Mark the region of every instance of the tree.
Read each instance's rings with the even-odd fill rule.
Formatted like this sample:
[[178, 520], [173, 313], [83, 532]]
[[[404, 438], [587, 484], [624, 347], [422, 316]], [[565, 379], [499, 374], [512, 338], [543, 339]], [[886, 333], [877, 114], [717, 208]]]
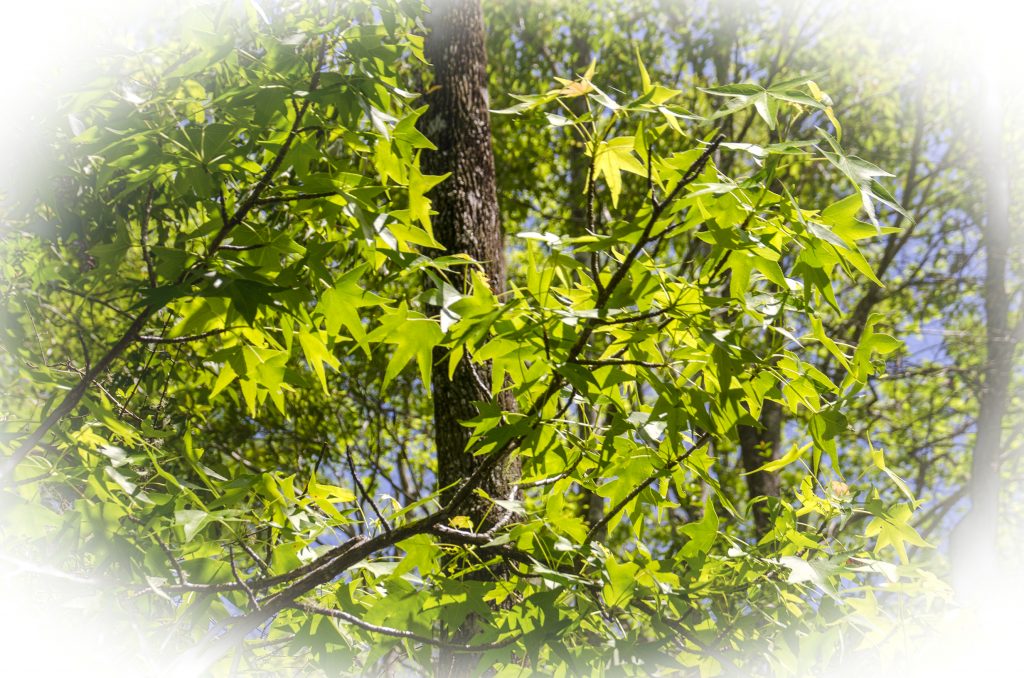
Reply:
[[[432, 7], [378, 0], [327, 7], [305, 5], [194, 10], [182, 20], [182, 34], [120, 63], [115, 77], [78, 94], [67, 106], [71, 128], [54, 137], [54, 181], [5, 205], [5, 381], [14, 385], [5, 496], [20, 527], [4, 538], [26, 560], [69, 552], [73, 569], [110, 582], [105, 599], [149, 620], [143, 627], [200, 666], [270, 668], [295, 660], [321, 669], [521, 672], [797, 670], [828, 663], [839, 644], [832, 632], [851, 609], [880, 625], [885, 615], [875, 598], [930, 579], [907, 564], [907, 547], [925, 543], [910, 524], [912, 501], [859, 418], [901, 346], [874, 312], [889, 298], [867, 287], [910, 240], [883, 171], [845, 148], [842, 140], [886, 111], [847, 121], [818, 81], [799, 75], [803, 29], [794, 28], [745, 62], [738, 48], [751, 24], [736, 8], [690, 19], [673, 4], [649, 13], [629, 4], [596, 18], [570, 4], [534, 14], [510, 3], [494, 8], [487, 37], [478, 3], [458, 0]], [[921, 126], [892, 131], [878, 150], [912, 149], [902, 200], [913, 197]], [[629, 46], [638, 25], [659, 36], [663, 25], [679, 25], [679, 39]], [[488, 125], [487, 84], [516, 96]], [[700, 80], [709, 63], [717, 77], [756, 82], [716, 83]], [[845, 644], [872, 633], [842, 623]], [[846, 480], [872, 468], [859, 489]], [[501, 220], [513, 236], [502, 246]]]
[[981, 243], [985, 259], [983, 288], [985, 352], [982, 387], [979, 399], [977, 433], [972, 452], [968, 491], [971, 502], [970, 510], [957, 527], [959, 541], [954, 564], [964, 571], [955, 573], [974, 593], [998, 576], [1001, 478], [1001, 468], [1005, 455], [1003, 445], [1006, 415], [1010, 405], [1010, 388], [1013, 378], [1017, 344], [1024, 340], [1024, 313], [1013, 326], [1010, 295], [1008, 291], [1009, 255], [1012, 249], [1010, 182], [1005, 149], [1004, 111], [995, 77], [989, 72], [980, 87], [981, 111], [977, 120], [980, 155], [980, 167], [984, 185], [984, 212]]
[[[431, 193], [437, 214], [432, 220], [436, 237], [446, 253], [466, 255], [479, 265], [491, 293], [501, 295], [505, 289], [506, 271], [503, 236], [500, 221], [489, 120], [483, 14], [478, 0], [441, 0], [431, 5], [424, 54], [433, 67], [433, 80], [426, 96], [428, 109], [420, 125], [437, 149], [425, 155], [425, 169], [432, 174], [448, 176]], [[436, 364], [454, 363], [450, 375], [443, 370], [433, 378], [434, 424], [438, 483], [443, 503], [453, 500], [462, 481], [476, 472], [479, 459], [472, 454], [471, 431], [463, 424], [478, 415], [478, 403], [491, 403], [492, 371], [488, 362], [477, 365], [468, 360], [452, 360], [446, 347], [436, 346], [432, 359]], [[500, 459], [481, 479], [478, 486], [486, 496], [513, 501], [518, 498], [519, 460], [515, 457]], [[499, 509], [479, 496], [461, 510], [471, 525], [488, 532], [514, 517], [508, 509]], [[435, 312], [452, 314], [443, 302], [472, 292], [473, 281], [464, 271], [454, 271], [440, 291], [442, 306], [433, 308]], [[477, 655], [441, 652], [437, 675], [465, 675], [479, 661]], [[515, 412], [516, 403], [511, 391], [502, 388], [493, 395], [493, 402], [505, 412]], [[465, 644], [476, 634], [475, 624], [467, 623], [450, 636]]]
[[[438, 2], [429, 15], [429, 31], [424, 53], [433, 66], [434, 79], [428, 95], [428, 110], [421, 125], [438, 149], [425, 155], [428, 172], [449, 177], [430, 193], [438, 214], [432, 219], [436, 235], [445, 252], [465, 255], [481, 265], [481, 271], [494, 295], [504, 292], [506, 276], [503, 237], [499, 218], [488, 112], [486, 61], [483, 40], [483, 16], [478, 2]], [[456, 361], [451, 377], [443, 372], [433, 379], [439, 486], [454, 491], [459, 482], [474, 472], [477, 459], [467, 455], [471, 435], [462, 423], [477, 416], [476, 402], [490, 402], [492, 374], [487, 363], [478, 366], [466, 361]], [[517, 467], [503, 462], [480, 485], [489, 496], [514, 499], [519, 475]], [[457, 270], [442, 291], [442, 299], [464, 295], [472, 289], [472, 278]], [[488, 519], [487, 503], [475, 507], [470, 516], [474, 524], [495, 524], [501, 516]], [[516, 403], [503, 388], [496, 397], [503, 410], [513, 411]], [[437, 364], [447, 360], [448, 351], [437, 348], [434, 359]]]

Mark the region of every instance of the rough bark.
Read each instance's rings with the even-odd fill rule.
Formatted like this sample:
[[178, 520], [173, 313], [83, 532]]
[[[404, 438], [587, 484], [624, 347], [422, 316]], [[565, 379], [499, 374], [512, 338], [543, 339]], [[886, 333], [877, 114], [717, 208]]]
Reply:
[[[423, 156], [423, 169], [430, 174], [451, 174], [429, 194], [437, 214], [432, 220], [435, 237], [449, 253], [464, 253], [480, 262], [494, 292], [499, 293], [505, 288], [506, 273], [491, 140], [483, 18], [479, 0], [432, 0], [426, 22], [425, 55], [433, 67], [434, 81], [427, 94], [428, 111], [421, 120], [423, 131], [438, 149]], [[481, 458], [466, 452], [471, 431], [460, 423], [479, 415], [476, 403], [490, 401], [491, 365], [474, 365], [464, 357], [449, 380], [447, 354], [437, 350], [433, 358], [438, 366], [433, 378], [434, 416], [438, 485], [445, 489], [441, 500], [449, 501], [457, 484], [472, 474]], [[489, 496], [506, 500], [514, 496], [520, 475], [519, 462], [514, 457], [496, 467], [480, 485]], [[479, 659], [475, 655], [442, 653], [438, 661], [438, 676], [462, 676], [471, 672]], [[478, 529], [488, 529], [503, 513], [486, 500], [474, 497], [464, 512]], [[473, 619], [469, 619], [450, 635], [457, 641], [468, 640], [474, 631]], [[514, 399], [505, 391], [496, 398], [504, 410], [514, 409]], [[465, 290], [466, 275], [453, 272], [449, 280], [456, 289]]]
[[[777, 472], [764, 471], [750, 472], [779, 457], [779, 451], [783, 418], [781, 405], [775, 401], [765, 400], [760, 417], [760, 427], [742, 425], [738, 427], [743, 468], [748, 474], [746, 478], [749, 499], [752, 501], [760, 497], [778, 497], [780, 492], [780, 479]], [[756, 533], [760, 538], [771, 528], [771, 514], [769, 505], [763, 500], [752, 505]]]
[[[449, 253], [465, 253], [481, 263], [493, 290], [499, 294], [505, 287], [506, 271], [497, 197], [489, 117], [483, 19], [478, 0], [433, 0], [426, 23], [429, 31], [424, 46], [426, 57], [433, 66], [434, 80], [426, 99], [430, 107], [421, 122], [424, 132], [438, 148], [422, 157], [425, 171], [431, 174], [452, 174], [429, 195], [437, 212], [432, 221], [435, 237]], [[434, 357], [440, 366], [433, 377], [435, 434], [437, 448], [439, 485], [445, 488], [469, 476], [478, 460], [466, 451], [470, 431], [460, 423], [479, 414], [475, 402], [490, 401], [491, 366], [473, 366], [464, 358], [449, 380], [446, 356], [440, 352]], [[515, 463], [502, 465], [482, 486], [492, 496], [507, 499], [518, 481], [518, 469]], [[465, 289], [465, 275], [453, 271], [449, 281], [458, 289]], [[476, 505], [470, 515], [475, 524], [491, 506]], [[503, 408], [512, 409], [514, 403], [509, 395], [499, 396]]]

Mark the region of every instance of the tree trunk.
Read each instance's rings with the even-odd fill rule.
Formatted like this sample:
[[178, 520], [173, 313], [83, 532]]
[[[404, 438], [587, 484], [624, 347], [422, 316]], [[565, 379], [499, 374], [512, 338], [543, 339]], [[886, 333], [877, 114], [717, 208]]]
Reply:
[[972, 507], [957, 528], [954, 538], [954, 576], [961, 590], [969, 595], [975, 594], [977, 585], [990, 584], [997, 573], [998, 557], [997, 541], [999, 515], [1000, 463], [1004, 419], [1007, 411], [1015, 345], [1009, 323], [1010, 301], [1006, 286], [1009, 250], [1011, 246], [1009, 215], [1009, 177], [1003, 142], [1004, 136], [1003, 111], [994, 79], [990, 72], [983, 85], [981, 115], [979, 122], [981, 155], [979, 164], [985, 187], [985, 221], [981, 236], [986, 265], [983, 294], [985, 314], [986, 357], [983, 388], [980, 400], [968, 490]]
[[[433, 0], [426, 24], [429, 30], [424, 47], [426, 57], [433, 64], [434, 82], [426, 101], [430, 107], [423, 117], [423, 130], [438, 149], [423, 156], [424, 170], [431, 174], [452, 174], [429, 194], [437, 213], [432, 222], [436, 239], [445, 246], [447, 254], [464, 253], [480, 262], [494, 292], [499, 293], [505, 288], [506, 271], [497, 197], [488, 108], [486, 61], [482, 12], [478, 0]], [[437, 449], [439, 486], [447, 487], [471, 475], [478, 460], [466, 450], [471, 431], [459, 423], [479, 414], [473, 403], [490, 401], [491, 366], [473, 366], [464, 358], [449, 380], [446, 356], [440, 351], [435, 360], [442, 359], [433, 379], [435, 432]], [[508, 499], [520, 477], [516, 462], [500, 466], [482, 487], [491, 496]], [[468, 514], [477, 524], [491, 506], [476, 505]], [[465, 290], [465, 275], [452, 271], [449, 281], [458, 289]], [[499, 395], [500, 404], [507, 411], [515, 406], [510, 394]]]
[[[743, 468], [747, 472], [746, 479], [750, 501], [763, 497], [778, 497], [780, 492], [780, 479], [777, 472], [765, 471], [751, 472], [769, 462], [778, 458], [783, 417], [780, 403], [765, 399], [760, 416], [760, 427], [742, 425], [738, 427]], [[764, 501], [759, 501], [752, 507], [756, 533], [761, 538], [771, 527], [771, 514], [769, 505]]]
[[[449, 254], [464, 253], [480, 262], [494, 292], [499, 293], [505, 288], [506, 272], [491, 139], [483, 17], [479, 0], [432, 0], [426, 22], [425, 56], [433, 67], [434, 79], [426, 97], [429, 108], [421, 120], [422, 130], [438, 149], [423, 155], [423, 169], [430, 174], [452, 174], [431, 192], [430, 197], [437, 213], [433, 220], [434, 235]], [[471, 475], [479, 460], [466, 450], [471, 431], [460, 423], [479, 415], [475, 402], [490, 402], [491, 365], [473, 365], [464, 357], [449, 380], [446, 351], [437, 350], [434, 355], [436, 368], [433, 379], [434, 416], [438, 485], [443, 488], [442, 501], [449, 501], [458, 483]], [[520, 475], [519, 461], [513, 458], [498, 466], [480, 486], [491, 497], [508, 499], [514, 496]], [[486, 500], [476, 497], [459, 512], [469, 517], [476, 529], [485, 529], [501, 518], [502, 512]], [[438, 665], [438, 676], [461, 676], [470, 673], [479, 659], [473, 655], [441, 652]], [[476, 630], [471, 618], [450, 636], [454, 642], [467, 642]], [[457, 290], [464, 291], [467, 277], [462, 272], [451, 272], [449, 281]], [[496, 400], [505, 411], [515, 409], [512, 394], [503, 391]]]

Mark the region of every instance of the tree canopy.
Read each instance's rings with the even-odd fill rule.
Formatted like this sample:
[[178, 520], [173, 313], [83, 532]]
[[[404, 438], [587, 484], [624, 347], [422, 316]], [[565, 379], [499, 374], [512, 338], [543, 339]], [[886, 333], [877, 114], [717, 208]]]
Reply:
[[351, 0], [346, 2], [202, 3], [179, 11], [139, 49], [106, 55], [102, 76], [74, 90], [43, 123], [45, 153], [0, 191], [3, 425], [2, 545], [30, 595], [131, 632], [127, 650], [146, 671], [351, 675], [801, 675], [886, 653], [893, 628], [921, 632], [952, 596], [944, 583], [953, 524], [966, 513], [971, 557], [1015, 548], [1020, 472], [1022, 310], [1016, 158], [1019, 133], [997, 102], [976, 117], [969, 83], [950, 62], [921, 70], [922, 46], [894, 58], [858, 11], [788, 3], [497, 2], [483, 7], [472, 1]]

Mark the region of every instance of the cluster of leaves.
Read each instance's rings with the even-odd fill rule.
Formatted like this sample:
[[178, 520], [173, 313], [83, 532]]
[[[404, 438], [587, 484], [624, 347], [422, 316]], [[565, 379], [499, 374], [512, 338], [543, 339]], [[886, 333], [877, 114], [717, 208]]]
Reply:
[[[875, 279], [863, 245], [896, 231], [879, 223], [877, 210], [896, 207], [878, 168], [844, 151], [832, 102], [812, 79], [705, 88], [696, 94], [657, 84], [633, 55], [634, 96], [601, 88], [596, 65], [504, 110], [516, 135], [563, 133], [577, 142], [586, 178], [571, 195], [584, 226], [567, 233], [534, 219], [512, 227], [510, 290], [497, 296], [471, 260], [442, 252], [432, 235], [429, 190], [445, 178], [423, 175], [418, 160], [432, 145], [417, 128], [416, 84], [424, 68], [415, 4], [374, 1], [322, 7], [195, 11], [186, 15], [182, 38], [121, 62], [121, 73], [74, 97], [56, 155], [61, 175], [36, 195], [9, 196], [4, 237], [4, 389], [19, 395], [4, 426], [14, 467], [5, 496], [4, 541], [24, 560], [75, 554], [68, 567], [105, 581], [121, 605], [145, 615], [170, 652], [197, 647], [187, 658], [209, 665], [240, 645], [238, 660], [257, 670], [300, 660], [306, 667], [369, 669], [401, 662], [427, 671], [441, 648], [470, 651], [503, 674], [698, 670], [707, 675], [734, 667], [803, 671], [837, 653], [839, 627], [870, 642], [891, 628], [875, 592], [921, 587], [928, 579], [907, 564], [906, 545], [925, 545], [908, 522], [914, 499], [877, 450], [859, 450], [899, 494], [847, 485], [840, 441], [850, 426], [847, 415], [900, 344], [870, 317], [854, 342], [831, 336], [820, 316], [842, 313], [835, 288]], [[465, 360], [492, 365], [491, 394], [508, 389], [519, 405], [514, 413], [480, 402], [471, 444], [484, 470], [518, 454], [524, 466], [520, 497], [487, 497], [513, 519], [484, 532], [458, 509], [480, 479], [472, 476], [445, 506], [433, 484], [429, 390], [432, 374]], [[782, 495], [744, 498], [733, 491], [736, 471], [722, 463], [743, 425], [755, 426], [766, 401], [782, 406], [792, 424], [790, 452], [760, 470], [793, 474]], [[826, 168], [837, 196], [817, 203], [804, 200], [800, 182]], [[746, 114], [766, 131], [763, 144], [729, 137], [734, 120]], [[445, 638], [472, 615], [478, 633], [459, 648]], [[750, 518], [757, 503], [769, 508], [770, 528], [757, 534]], [[457, 267], [472, 271], [458, 290], [446, 274]], [[831, 371], [815, 365], [818, 353], [830, 356]], [[821, 129], [800, 136], [808, 119]], [[264, 639], [243, 644], [256, 627]]]

